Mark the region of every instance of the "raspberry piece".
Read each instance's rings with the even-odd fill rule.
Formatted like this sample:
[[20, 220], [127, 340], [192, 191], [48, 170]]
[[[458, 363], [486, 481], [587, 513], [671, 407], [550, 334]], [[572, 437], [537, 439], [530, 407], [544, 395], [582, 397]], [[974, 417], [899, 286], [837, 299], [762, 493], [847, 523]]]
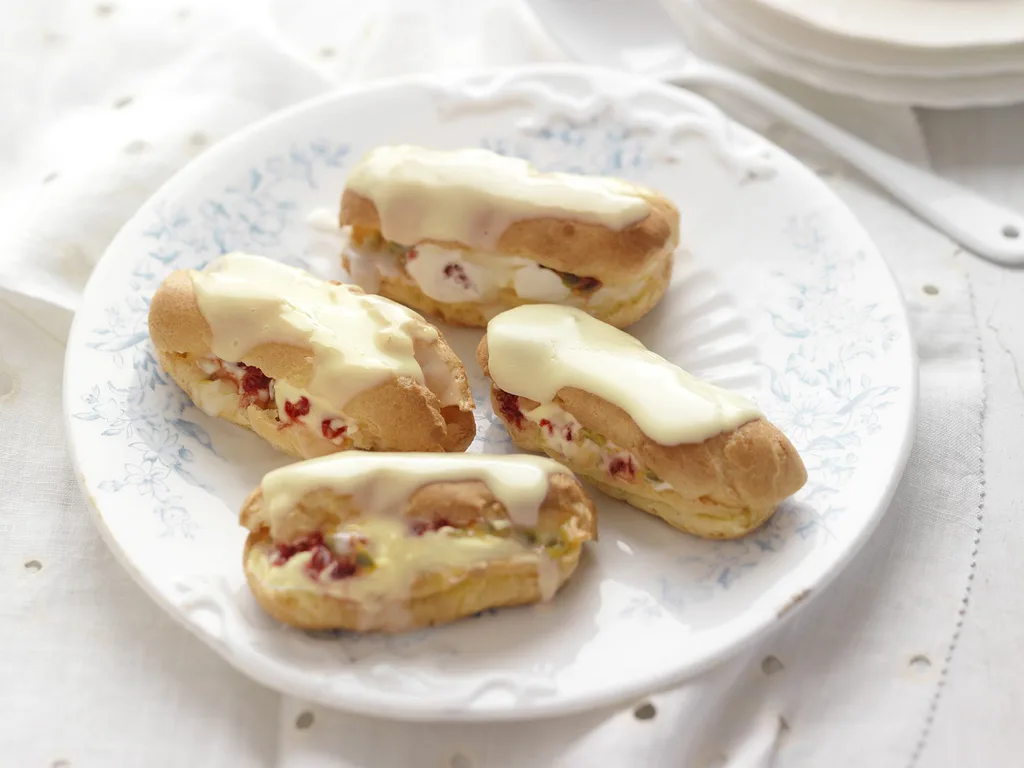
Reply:
[[512, 423], [517, 428], [522, 429], [524, 416], [519, 406], [519, 400], [518, 396], [507, 393], [499, 389], [495, 390], [500, 412], [506, 421]]
[[619, 477], [629, 482], [635, 481], [636, 468], [631, 456], [622, 457], [616, 456], [610, 460], [608, 467], [609, 473], [614, 477]]
[[[334, 419], [328, 418], [322, 420], [321, 429], [323, 436], [327, 439], [332, 441], [339, 440], [345, 436], [347, 432], [347, 426], [339, 419]], [[340, 426], [335, 426], [335, 424], [340, 424]]]
[[304, 395], [296, 402], [286, 401], [284, 407], [287, 418], [291, 421], [296, 422], [300, 422], [302, 417], [308, 414], [310, 410], [310, 401]]
[[465, 289], [470, 289], [472, 285], [462, 265], [455, 263], [449, 263], [444, 268], [444, 275], [448, 278], [453, 280]]

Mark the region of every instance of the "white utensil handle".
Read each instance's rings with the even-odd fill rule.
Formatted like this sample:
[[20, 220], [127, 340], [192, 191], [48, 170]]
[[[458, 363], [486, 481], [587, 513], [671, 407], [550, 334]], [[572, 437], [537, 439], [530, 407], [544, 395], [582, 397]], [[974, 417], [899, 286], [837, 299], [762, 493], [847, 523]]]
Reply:
[[847, 132], [779, 93], [744, 75], [704, 62], [689, 61], [684, 68], [665, 73], [661, 79], [681, 85], [707, 84], [725, 88], [744, 97], [818, 141], [872, 180], [924, 220], [976, 255], [1000, 264], [1015, 266], [1024, 264], [1024, 215], [993, 203], [971, 191], [881, 150], [860, 138]]

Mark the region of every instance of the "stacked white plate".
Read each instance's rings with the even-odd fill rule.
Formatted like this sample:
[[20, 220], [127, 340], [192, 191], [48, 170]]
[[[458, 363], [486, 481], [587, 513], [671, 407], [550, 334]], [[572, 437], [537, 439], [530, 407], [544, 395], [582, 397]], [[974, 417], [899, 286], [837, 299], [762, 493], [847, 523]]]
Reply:
[[668, 9], [687, 24], [695, 24], [717, 41], [767, 69], [823, 89], [879, 101], [952, 108], [1024, 102], [1024, 0], [662, 0]]

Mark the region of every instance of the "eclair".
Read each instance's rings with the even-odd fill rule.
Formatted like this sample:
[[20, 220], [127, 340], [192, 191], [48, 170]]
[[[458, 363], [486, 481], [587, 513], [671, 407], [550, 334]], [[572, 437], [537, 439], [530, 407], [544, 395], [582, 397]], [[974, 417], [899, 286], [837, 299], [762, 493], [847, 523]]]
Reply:
[[248, 428], [281, 451], [302, 459], [354, 448], [385, 451], [463, 451], [475, 437], [474, 403], [463, 365], [437, 329], [411, 310], [354, 286], [321, 280], [303, 271], [262, 257], [236, 253], [221, 256], [201, 271], [181, 270], [168, 275], [153, 296], [149, 312], [149, 329], [159, 364], [203, 412]]
[[610, 495], [659, 517], [678, 529], [706, 538], [735, 538], [754, 530], [769, 518], [780, 501], [798, 491], [808, 478], [802, 460], [789, 440], [746, 398], [701, 381], [652, 352], [633, 337], [574, 308], [534, 304], [510, 310], [491, 320], [477, 350], [478, 362], [492, 383], [491, 399], [494, 410], [519, 448], [548, 454]]
[[240, 521], [250, 532], [244, 548], [243, 567], [254, 597], [266, 612], [279, 621], [299, 628], [397, 632], [445, 623], [492, 608], [533, 603], [552, 598], [577, 567], [584, 542], [596, 538], [596, 514], [593, 504], [573, 475], [551, 459], [524, 455], [372, 453], [352, 451], [294, 464], [268, 473], [242, 506]]
[[541, 173], [526, 161], [480, 149], [441, 151], [403, 145], [377, 147], [349, 172], [341, 201], [340, 224], [349, 231], [349, 244], [343, 255], [344, 266], [363, 287], [453, 324], [482, 327], [497, 313], [522, 304], [543, 302], [575, 306], [619, 328], [640, 319], [660, 301], [670, 281], [674, 251], [678, 243], [679, 215], [674, 205], [658, 192], [614, 178], [562, 173]]

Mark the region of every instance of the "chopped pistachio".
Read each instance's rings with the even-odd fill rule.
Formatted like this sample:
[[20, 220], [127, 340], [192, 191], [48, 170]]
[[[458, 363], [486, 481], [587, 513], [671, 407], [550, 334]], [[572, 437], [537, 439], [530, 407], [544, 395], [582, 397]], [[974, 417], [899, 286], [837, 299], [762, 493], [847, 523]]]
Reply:
[[548, 545], [546, 549], [550, 557], [559, 557], [563, 555], [567, 552], [568, 546], [565, 542], [559, 542], [557, 543]]
[[355, 556], [355, 562], [357, 566], [364, 568], [372, 568], [375, 564], [371, 555], [367, 551], [359, 550]]
[[572, 273], [563, 272], [555, 270], [560, 277], [564, 285], [573, 292], [580, 295], [587, 295], [594, 292], [601, 287], [601, 282], [595, 278], [577, 275]]
[[586, 428], [582, 428], [580, 431], [584, 438], [588, 439], [602, 447], [606, 445], [607, 441], [604, 437]]

